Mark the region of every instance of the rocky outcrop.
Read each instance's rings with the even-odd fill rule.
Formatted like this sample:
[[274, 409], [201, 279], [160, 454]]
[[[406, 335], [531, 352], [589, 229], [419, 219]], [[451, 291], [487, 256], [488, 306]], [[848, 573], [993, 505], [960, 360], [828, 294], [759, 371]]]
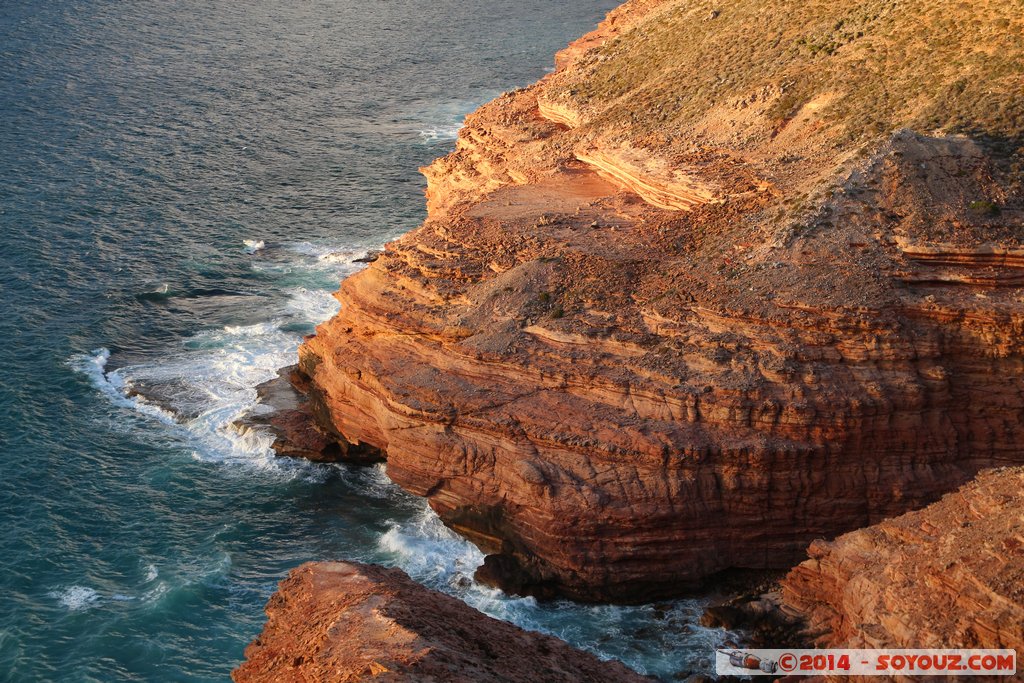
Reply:
[[577, 152], [577, 158], [594, 169], [600, 176], [607, 179], [627, 191], [632, 192], [653, 206], [670, 210], [690, 210], [702, 204], [726, 201], [715, 188], [702, 181], [699, 170], [693, 170], [688, 173], [678, 170], [672, 170], [670, 178], [668, 172], [652, 173], [629, 163], [621, 154], [615, 155], [598, 150], [586, 152], [582, 151]]
[[245, 650], [246, 660], [231, 676], [236, 683], [270, 683], [318, 681], [408, 681], [485, 682], [586, 681], [620, 683], [646, 680], [617, 662], [602, 662], [592, 655], [575, 650], [556, 638], [522, 629], [479, 613], [456, 599], [419, 586], [400, 570], [353, 563], [327, 562], [306, 564], [292, 571], [266, 606], [269, 619], [262, 634]]
[[[991, 466], [1024, 462], [1024, 296], [1017, 288], [1024, 208], [1013, 141], [1021, 139], [1012, 60], [1024, 50], [1015, 42], [977, 68], [992, 71], [981, 94], [940, 63], [991, 40], [989, 22], [1020, 23], [1009, 3], [992, 3], [982, 24], [946, 27], [943, 10], [922, 0], [900, 6], [864, 0], [853, 3], [788, 4], [767, 15], [763, 3], [738, 2], [725, 9], [683, 2], [628, 3], [605, 25], [559, 59], [559, 70], [534, 86], [502, 96], [468, 117], [454, 153], [425, 169], [429, 215], [423, 226], [387, 246], [376, 262], [341, 285], [341, 312], [301, 346], [300, 359], [314, 410], [347, 443], [385, 454], [390, 478], [428, 500], [444, 521], [490, 553], [479, 575], [512, 590], [593, 600], [646, 600], [691, 588], [721, 569], [792, 566], [812, 539], [838, 534], [925, 505]], [[933, 24], [943, 39], [927, 54], [894, 58], [896, 43]]]
[[306, 376], [293, 365], [281, 369], [277, 377], [257, 386], [258, 401], [253, 410], [235, 422], [233, 427], [243, 434], [252, 429], [268, 430], [274, 437], [271, 447], [278, 456], [308, 459], [315, 462], [347, 462], [355, 464], [372, 464], [383, 460], [381, 453], [373, 448], [349, 443], [342, 435], [332, 428], [329, 414], [316, 415], [313, 411], [323, 404], [309, 399], [316, 394], [316, 388], [310, 385]]
[[810, 558], [792, 570], [783, 581], [782, 605], [806, 619], [806, 630], [819, 646], [847, 648], [902, 648], [906, 647], [963, 648], [1011, 648], [1024, 653], [1024, 468], [1016, 467], [985, 471], [976, 480], [927, 507], [842, 536], [831, 542], [817, 541], [809, 549]]

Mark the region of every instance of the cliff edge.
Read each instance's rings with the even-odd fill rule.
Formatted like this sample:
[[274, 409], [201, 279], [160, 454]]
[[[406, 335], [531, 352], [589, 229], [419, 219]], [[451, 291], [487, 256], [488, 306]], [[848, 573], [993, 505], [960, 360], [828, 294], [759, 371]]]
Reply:
[[354, 563], [326, 562], [301, 565], [289, 574], [265, 608], [269, 618], [262, 634], [246, 649], [246, 661], [231, 674], [236, 683], [285, 683], [311, 681], [444, 681], [449, 683], [564, 681], [631, 683], [646, 680], [617, 662], [603, 662], [552, 637], [527, 631], [484, 615], [456, 599], [424, 588], [399, 570]]
[[680, 593], [724, 568], [789, 568], [813, 539], [826, 538], [923, 506], [968, 481], [983, 468], [1024, 462], [1024, 200], [1022, 189], [1024, 16], [1011, 0], [951, 5], [933, 0], [710, 3], [632, 0], [557, 57], [557, 71], [531, 87], [505, 94], [468, 117], [454, 152], [425, 169], [429, 215], [422, 226], [389, 245], [373, 264], [341, 285], [341, 312], [302, 344], [299, 363], [311, 410], [345, 453], [380, 454], [393, 481], [428, 500], [444, 521], [489, 553], [480, 577], [517, 592], [636, 602]]
[[782, 602], [789, 611], [806, 619], [806, 634], [820, 646], [846, 648], [1009, 648], [1024, 653], [1024, 467], [986, 471], [969, 484], [925, 508], [839, 537], [831, 542], [818, 541], [809, 548], [810, 558], [793, 569], [782, 582]]

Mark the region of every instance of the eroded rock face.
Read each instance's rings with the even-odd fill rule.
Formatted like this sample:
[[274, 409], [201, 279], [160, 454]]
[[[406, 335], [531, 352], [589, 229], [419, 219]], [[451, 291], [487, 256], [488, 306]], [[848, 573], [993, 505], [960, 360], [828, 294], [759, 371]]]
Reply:
[[400, 570], [353, 563], [327, 562], [305, 564], [291, 572], [265, 607], [269, 618], [262, 634], [246, 649], [246, 660], [231, 676], [236, 683], [276, 683], [324, 681], [442, 681], [454, 683], [564, 681], [624, 683], [647, 680], [617, 662], [603, 662], [552, 637], [527, 631], [484, 615], [453, 598], [419, 586]]
[[277, 377], [258, 386], [257, 391], [260, 400], [254, 411], [235, 422], [234, 427], [243, 433], [254, 427], [267, 429], [274, 437], [271, 447], [278, 456], [301, 458], [317, 462], [346, 462], [354, 464], [371, 464], [383, 461], [382, 453], [373, 447], [350, 443], [333, 428], [328, 414], [316, 414], [322, 407], [322, 403], [310, 397], [317, 397], [316, 388], [310, 385], [307, 377], [295, 365], [280, 369]]
[[[445, 522], [491, 553], [480, 576], [516, 591], [597, 600], [639, 601], [682, 592], [723, 568], [786, 568], [800, 559], [807, 544], [926, 504], [970, 479], [981, 468], [1024, 461], [1024, 270], [1024, 207], [1017, 175], [987, 146], [957, 135], [927, 135], [904, 129], [849, 141], [855, 124], [828, 115], [861, 110], [832, 92], [807, 92], [792, 116], [775, 118], [789, 91], [753, 78], [750, 93], [715, 100], [712, 115], [631, 138], [621, 103], [573, 100], [588, 78], [644, 45], [689, 5], [679, 2], [632, 2], [559, 57], [559, 71], [532, 87], [504, 95], [468, 117], [454, 153], [427, 168], [429, 217], [423, 226], [390, 244], [373, 264], [341, 285], [341, 312], [302, 346], [299, 359], [317, 412], [350, 443], [386, 452], [388, 475], [399, 485], [427, 499]], [[915, 23], [932, 6], [913, 2], [894, 20]], [[657, 73], [634, 92], [656, 87]]]
[[985, 471], [976, 480], [927, 507], [842, 536], [831, 542], [818, 541], [809, 548], [810, 558], [792, 570], [783, 581], [782, 602], [786, 608], [806, 618], [808, 631], [820, 646], [847, 648], [1010, 648], [1024, 652], [1024, 468], [1018, 467]]

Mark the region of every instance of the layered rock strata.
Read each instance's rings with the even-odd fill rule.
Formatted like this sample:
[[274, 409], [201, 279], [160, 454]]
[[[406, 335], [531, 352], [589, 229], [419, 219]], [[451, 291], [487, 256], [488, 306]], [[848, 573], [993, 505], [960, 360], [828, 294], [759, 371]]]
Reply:
[[[985, 95], [934, 60], [972, 52], [1021, 24], [1010, 3], [992, 2], [980, 23], [947, 26], [942, 9], [922, 0], [905, 3], [897, 15], [883, 2], [778, 3], [776, 9], [745, 0], [724, 8], [678, 1], [628, 3], [593, 33], [559, 55], [557, 72], [528, 88], [505, 94], [468, 117], [454, 152], [425, 169], [429, 215], [424, 225], [389, 245], [376, 261], [341, 285], [341, 312], [304, 343], [299, 354], [313, 412], [356, 453], [382, 453], [393, 481], [428, 500], [444, 521], [490, 553], [479, 575], [514, 591], [595, 600], [639, 601], [682, 592], [725, 568], [789, 567], [808, 544], [930, 503], [987, 467], [1024, 461], [1024, 292], [1020, 285], [1024, 209], [1016, 149], [1023, 128], [1014, 65], [1024, 49], [1016, 39], [978, 66], [976, 76], [987, 75]], [[922, 25], [935, 33], [932, 52], [897, 59], [895, 39], [911, 41]]]
[[304, 564], [291, 572], [265, 607], [269, 618], [262, 634], [246, 649], [246, 660], [231, 676], [236, 683], [282, 683], [316, 681], [443, 681], [451, 683], [566, 681], [625, 683], [646, 680], [617, 662], [603, 662], [552, 637], [528, 631], [488, 617], [453, 598], [422, 587], [399, 570], [352, 563], [328, 562]]
[[1024, 467], [984, 471], [976, 480], [927, 507], [839, 537], [831, 542], [820, 541], [811, 545], [808, 559], [792, 570], [782, 582], [782, 605], [806, 620], [805, 630], [820, 646], [848, 648], [1009, 648], [1024, 654]]
[[[810, 545], [808, 558], [779, 581], [747, 591], [708, 608], [701, 619], [705, 626], [724, 627], [741, 634], [749, 647], [888, 649], [925, 648], [1010, 649], [1024, 653], [1024, 467], [1010, 467], [984, 471], [974, 480], [927, 507], [843, 535], [830, 542], [819, 539]], [[1024, 663], [1018, 659], [1018, 679], [1024, 671]]]

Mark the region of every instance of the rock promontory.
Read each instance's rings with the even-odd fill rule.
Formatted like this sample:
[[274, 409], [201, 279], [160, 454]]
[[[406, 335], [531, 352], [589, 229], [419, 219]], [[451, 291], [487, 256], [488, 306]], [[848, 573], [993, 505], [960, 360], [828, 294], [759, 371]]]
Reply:
[[425, 169], [429, 215], [423, 225], [387, 246], [376, 261], [341, 285], [341, 312], [301, 346], [299, 363], [311, 410], [344, 446], [331, 452], [387, 459], [387, 474], [489, 554], [478, 576], [515, 592], [593, 600], [642, 601], [679, 593], [728, 568], [786, 568], [801, 560], [806, 545], [924, 506], [968, 481], [984, 468], [1024, 463], [1024, 195], [1022, 191], [1024, 17], [1015, 1], [985, 2], [983, 11], [933, 0], [755, 1], [632, 0], [557, 57], [555, 72], [530, 87], [507, 93], [468, 116], [454, 152]]
[[247, 660], [232, 674], [235, 683], [285, 683], [315, 681], [443, 681], [447, 683], [532, 683], [540, 681], [631, 683], [646, 680], [617, 662], [604, 662], [553, 637], [528, 631], [484, 615], [456, 599], [420, 586], [400, 570], [354, 563], [326, 562], [308, 563], [293, 570], [266, 607], [269, 619], [262, 634], [246, 649]]

